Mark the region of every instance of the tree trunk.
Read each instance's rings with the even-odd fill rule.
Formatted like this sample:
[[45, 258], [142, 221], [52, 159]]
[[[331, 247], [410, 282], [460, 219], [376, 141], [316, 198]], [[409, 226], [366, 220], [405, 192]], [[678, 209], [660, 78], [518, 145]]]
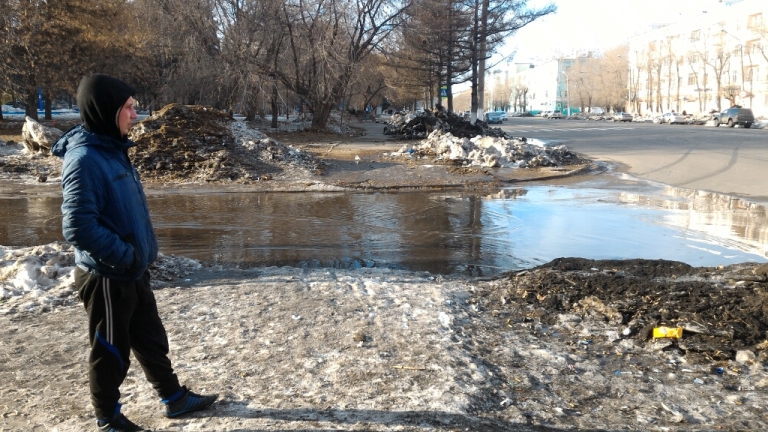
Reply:
[[278, 115], [277, 98], [278, 94], [277, 87], [277, 83], [273, 81], [273, 85], [271, 99], [271, 104], [272, 118], [271, 125], [272, 129], [278, 129]]
[[48, 95], [47, 93], [43, 96], [44, 106], [44, 116], [45, 120], [52, 120], [52, 100]]
[[676, 108], [679, 113], [680, 110], [680, 88], [682, 83], [682, 79], [680, 76], [680, 66], [679, 62], [676, 61], [676, 81], [677, 85], [676, 92]]
[[25, 110], [26, 116], [30, 117], [36, 121], [38, 120], [37, 107], [37, 88], [33, 86], [29, 91], [27, 95], [26, 106]]
[[485, 82], [487, 45], [488, 21], [489, 0], [482, 0], [482, 14], [480, 26], [479, 45], [478, 72], [478, 114], [481, 119], [485, 118], [483, 112], [485, 106], [484, 94]]
[[475, 12], [474, 21], [472, 27], [472, 46], [471, 50], [472, 52], [470, 61], [471, 65], [472, 73], [470, 80], [471, 95], [470, 96], [470, 107], [469, 122], [473, 127], [477, 122], [477, 106], [478, 102], [477, 95], [477, 43], [480, 31], [480, 18], [478, 14], [477, 0], [475, 0]]
[[447, 109], [449, 112], [453, 112], [453, 98], [452, 94], [453, 74], [453, 51], [454, 47], [453, 36], [454, 31], [453, 28], [453, 7], [452, 4], [448, 11], [449, 16], [448, 20], [449, 24], [448, 35], [447, 59], [446, 72], [447, 102]]
[[322, 131], [326, 129], [330, 114], [333, 108], [333, 105], [328, 103], [324, 103], [316, 108], [313, 113], [313, 117], [312, 122], [310, 127], [312, 131]]

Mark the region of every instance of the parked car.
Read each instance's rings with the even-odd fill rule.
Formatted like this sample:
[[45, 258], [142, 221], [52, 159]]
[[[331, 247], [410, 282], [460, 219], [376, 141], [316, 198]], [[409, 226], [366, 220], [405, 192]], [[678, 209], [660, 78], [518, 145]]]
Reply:
[[721, 124], [725, 124], [729, 127], [733, 127], [738, 124], [746, 128], [750, 128], [754, 122], [755, 118], [751, 109], [743, 108], [735, 106], [725, 110], [720, 113], [714, 114], [713, 119], [715, 123], [715, 126], [720, 126]]
[[541, 116], [545, 118], [550, 118], [554, 115], [555, 116], [560, 116], [556, 118], [561, 118], [562, 114], [560, 110], [548, 110], [542, 112]]
[[500, 124], [503, 122], [502, 117], [503, 112], [486, 112], [485, 115], [486, 123], [491, 124], [496, 123]]
[[506, 112], [502, 112], [501, 115], [502, 122], [503, 121], [507, 121], [508, 119], [508, 114]]
[[618, 112], [614, 115], [613, 120], [616, 121], [627, 122], [625, 121], [632, 122], [633, 118], [632, 114], [624, 112]]
[[549, 119], [553, 119], [557, 118], [558, 119], [562, 119], [563, 117], [563, 116], [560, 110], [554, 110], [546, 117]]
[[687, 123], [687, 119], [683, 115], [673, 112], [669, 112], [664, 114], [661, 118], [660, 122], [668, 124], [683, 124]]

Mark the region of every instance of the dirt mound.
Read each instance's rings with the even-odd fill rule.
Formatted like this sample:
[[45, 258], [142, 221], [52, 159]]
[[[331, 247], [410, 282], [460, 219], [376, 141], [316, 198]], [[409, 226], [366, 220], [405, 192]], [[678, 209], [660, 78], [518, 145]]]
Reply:
[[402, 139], [408, 140], [425, 138], [437, 129], [445, 133], [450, 133], [454, 136], [462, 138], [470, 138], [478, 136], [506, 137], [505, 133], [499, 128], [492, 128], [482, 121], [478, 121], [473, 125], [470, 120], [440, 109], [434, 111], [412, 112], [400, 112], [393, 114], [384, 129], [384, 135], [396, 135]]
[[[595, 315], [625, 329], [622, 337], [635, 338], [652, 344], [651, 350], [679, 350], [690, 361], [714, 361], [734, 359], [738, 350], [756, 349], [766, 356], [768, 324], [768, 282], [763, 265], [744, 264], [715, 268], [695, 268], [679, 262], [659, 260], [610, 260], [600, 261], [577, 258], [561, 258], [531, 270], [502, 275], [492, 289], [478, 291], [476, 301], [485, 308], [497, 311], [495, 316], [507, 323], [534, 321], [550, 326], [561, 313], [572, 313], [580, 316]], [[682, 339], [652, 340], [652, 329], [660, 326], [682, 327], [684, 331]], [[528, 308], [519, 308], [521, 301]]]
[[171, 104], [131, 128], [130, 138], [138, 144], [130, 153], [133, 162], [143, 179], [150, 181], [246, 182], [271, 179], [283, 176], [292, 178], [321, 173], [324, 168], [323, 164], [309, 154], [274, 140], [244, 123], [236, 122], [226, 113], [208, 107]]

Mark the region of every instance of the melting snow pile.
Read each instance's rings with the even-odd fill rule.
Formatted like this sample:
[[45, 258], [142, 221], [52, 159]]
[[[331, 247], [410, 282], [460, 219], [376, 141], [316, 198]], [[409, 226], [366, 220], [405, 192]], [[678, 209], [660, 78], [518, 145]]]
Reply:
[[42, 307], [47, 308], [53, 305], [60, 304], [72, 297], [73, 287], [74, 249], [68, 245], [57, 243], [27, 248], [13, 249], [0, 247], [0, 313], [8, 313], [11, 309], [32, 310]]
[[392, 154], [394, 156], [411, 156], [415, 154], [435, 157], [439, 159], [446, 159], [465, 162], [466, 164], [487, 167], [514, 167], [521, 168], [545, 166], [558, 166], [578, 164], [586, 161], [562, 145], [553, 147], [548, 147], [527, 143], [524, 138], [514, 138], [479, 136], [472, 138], [464, 138], [456, 137], [450, 133], [444, 133], [440, 130], [434, 130], [427, 139], [414, 146], [404, 145], [399, 151]]
[[[50, 244], [16, 249], [0, 246], [0, 314], [4, 314], [25, 311], [48, 311], [53, 306], [66, 304], [76, 300], [74, 293], [74, 247], [65, 242], [55, 242]], [[197, 261], [181, 257], [168, 257], [160, 254], [157, 261], [150, 267], [154, 286], [159, 287], [178, 279], [201, 267]]]

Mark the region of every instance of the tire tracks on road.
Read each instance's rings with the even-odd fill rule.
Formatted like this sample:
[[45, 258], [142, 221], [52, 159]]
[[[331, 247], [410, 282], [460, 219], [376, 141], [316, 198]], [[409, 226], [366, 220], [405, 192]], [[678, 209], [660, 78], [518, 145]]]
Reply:
[[728, 171], [734, 167], [738, 159], [738, 155], [740, 147], [737, 147], [733, 149], [732, 155], [730, 160], [723, 168], [701, 176], [680, 183], [681, 186], [685, 186], [698, 181], [705, 180]]
[[655, 173], [674, 166], [682, 162], [692, 153], [693, 149], [688, 149], [681, 157], [671, 163], [664, 165], [660, 167], [647, 172], [639, 173], [636, 175], [643, 176]]

